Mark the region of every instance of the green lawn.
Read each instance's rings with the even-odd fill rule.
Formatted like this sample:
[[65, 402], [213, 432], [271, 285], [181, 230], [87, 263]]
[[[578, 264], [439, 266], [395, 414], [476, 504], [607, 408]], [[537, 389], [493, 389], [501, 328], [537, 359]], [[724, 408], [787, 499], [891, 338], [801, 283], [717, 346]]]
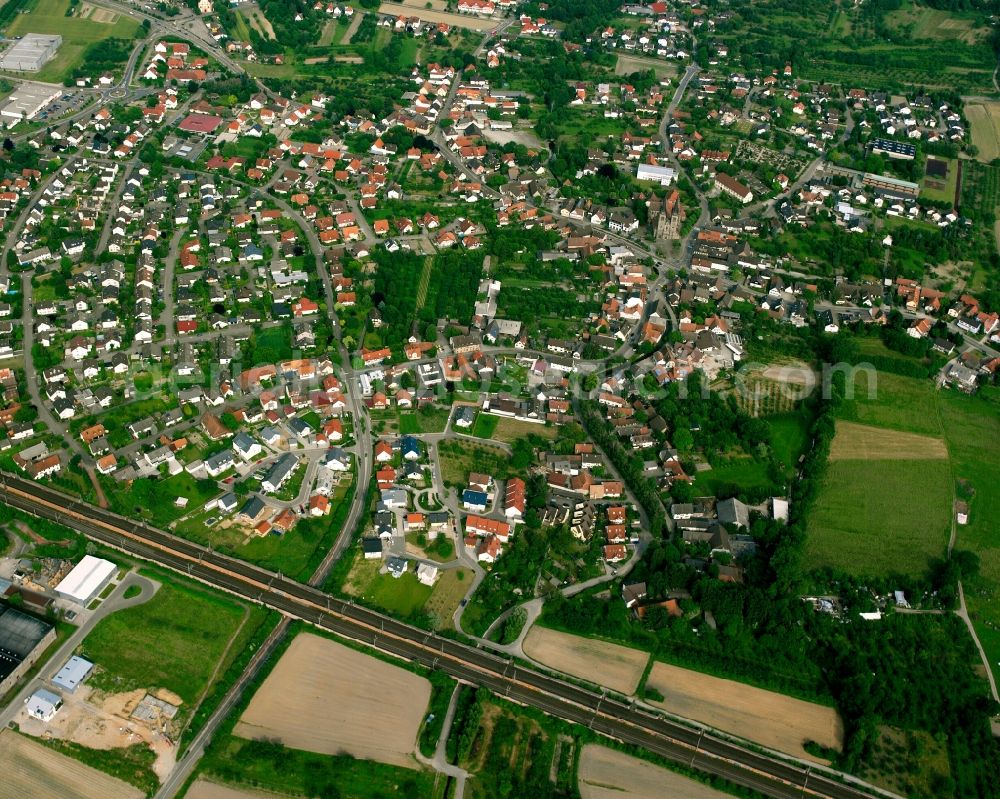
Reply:
[[439, 433], [445, 430], [451, 411], [451, 407], [426, 406], [416, 411], [398, 411], [399, 427], [399, 433], [406, 434]]
[[419, 612], [430, 597], [433, 589], [418, 582], [415, 575], [413, 565], [401, 578], [395, 578], [388, 574], [378, 574], [382, 564], [380, 560], [366, 561], [358, 551], [345, 587], [350, 593], [393, 614], [403, 618], [408, 618]]
[[776, 459], [791, 473], [808, 443], [808, 421], [802, 413], [776, 415], [766, 419], [772, 438], [772, 448]]
[[426, 614], [431, 625], [438, 629], [451, 628], [453, 615], [470, 584], [471, 573], [464, 569], [453, 569], [440, 572], [439, 578], [433, 587], [425, 586], [417, 580], [415, 573], [416, 565], [411, 562], [409, 569], [401, 578], [394, 578], [387, 573], [379, 574], [382, 564], [381, 560], [365, 560], [359, 549], [355, 551], [339, 590], [346, 594], [357, 598], [365, 604], [378, 608], [405, 620]]
[[715, 496], [725, 487], [738, 486], [740, 490], [753, 490], [765, 488], [773, 492], [780, 492], [780, 486], [775, 486], [768, 474], [768, 462], [747, 456], [734, 458], [707, 471], [697, 472], [694, 486], [695, 496]]
[[507, 476], [509, 457], [506, 451], [494, 445], [479, 444], [468, 440], [443, 440], [438, 447], [442, 478], [446, 485], [465, 486], [470, 472], [480, 472], [502, 479]]
[[[165, 528], [172, 522], [193, 511], [221, 492], [216, 483], [208, 479], [197, 480], [185, 471], [169, 477], [136, 479], [129, 485], [111, 478], [101, 478], [105, 493], [113, 509], [127, 516], [138, 516], [158, 527]], [[179, 507], [175, 501], [181, 497], [189, 499], [186, 507]]]
[[472, 435], [480, 438], [487, 439], [493, 438], [500, 420], [500, 417], [494, 415], [482, 413], [478, 413], [472, 428]]
[[939, 460], [844, 460], [830, 463], [809, 522], [804, 558], [807, 568], [832, 567], [840, 570], [875, 576], [887, 575], [895, 572], [915, 575], [925, 573], [930, 559], [944, 556], [950, 531], [952, 488], [948, 461]]
[[245, 346], [245, 352], [252, 367], [262, 364], [274, 364], [292, 357], [291, 334], [290, 328], [284, 325], [261, 329], [255, 332]]
[[155, 596], [146, 603], [113, 614], [102, 620], [84, 641], [81, 652], [104, 670], [90, 681], [97, 687], [111, 691], [165, 688], [183, 698], [188, 713], [201, 698], [221, 660], [237, 654], [228, 648], [247, 618], [249, 609], [221, 594], [212, 593], [195, 585], [171, 580], [156, 574], [162, 584]]
[[948, 171], [944, 180], [932, 179], [925, 175], [920, 181], [920, 196], [933, 201], [953, 203], [956, 196], [958, 169], [956, 159], [934, 158], [938, 161], [945, 161], [948, 165]]

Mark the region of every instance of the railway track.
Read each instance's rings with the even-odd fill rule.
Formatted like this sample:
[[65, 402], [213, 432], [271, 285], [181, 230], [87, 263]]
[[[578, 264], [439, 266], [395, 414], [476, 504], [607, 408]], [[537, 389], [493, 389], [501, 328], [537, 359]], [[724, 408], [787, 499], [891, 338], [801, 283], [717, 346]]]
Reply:
[[11, 506], [65, 525], [107, 545], [161, 565], [352, 640], [490, 689], [494, 693], [606, 735], [777, 799], [824, 797], [831, 799], [872, 799], [891, 795], [870, 786], [836, 780], [829, 773], [761, 753], [713, 734], [648, 712], [627, 701], [569, 683], [488, 652], [406, 624], [266, 570], [88, 504], [41, 485], [10, 474], [0, 473], [0, 498]]

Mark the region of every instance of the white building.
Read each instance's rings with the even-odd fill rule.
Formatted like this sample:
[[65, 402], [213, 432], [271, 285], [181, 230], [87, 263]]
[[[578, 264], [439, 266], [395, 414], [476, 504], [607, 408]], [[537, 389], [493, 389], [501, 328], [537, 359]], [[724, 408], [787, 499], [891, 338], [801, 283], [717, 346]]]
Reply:
[[52, 680], [53, 685], [72, 693], [89, 675], [94, 667], [93, 663], [78, 656], [73, 656], [60, 670]]
[[669, 186], [674, 180], [676, 176], [675, 170], [670, 167], [640, 163], [637, 168], [636, 179], [640, 181], [652, 181], [660, 183], [663, 186]]
[[436, 582], [439, 576], [439, 568], [433, 565], [426, 563], [421, 563], [416, 570], [417, 579], [423, 584], [429, 587], [433, 586]]
[[62, 94], [62, 87], [48, 84], [30, 83], [23, 83], [12, 92], [0, 109], [0, 120], [8, 129], [23, 120], [33, 119], [39, 112]]
[[0, 59], [0, 69], [11, 71], [21, 71], [38, 72], [54, 56], [62, 42], [62, 37], [58, 35], [49, 35], [29, 33], [14, 43]]
[[44, 689], [40, 689], [25, 700], [26, 710], [29, 716], [46, 723], [51, 721], [62, 706], [62, 700], [59, 695]]
[[83, 606], [88, 605], [109, 584], [116, 574], [118, 566], [111, 562], [87, 554], [55, 588], [57, 594], [63, 598]]

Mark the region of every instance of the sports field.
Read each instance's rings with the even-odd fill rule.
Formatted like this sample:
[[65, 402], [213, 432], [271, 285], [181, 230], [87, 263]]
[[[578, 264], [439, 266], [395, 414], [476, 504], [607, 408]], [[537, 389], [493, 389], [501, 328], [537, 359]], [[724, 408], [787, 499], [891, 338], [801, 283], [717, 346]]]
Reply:
[[418, 675], [325, 638], [309, 634], [299, 634], [295, 639], [253, 698], [237, 724], [234, 734], [247, 739], [274, 739], [290, 748], [330, 755], [347, 753], [354, 757], [411, 768], [417, 767], [413, 754], [419, 729], [430, 698], [430, 683]]
[[649, 659], [647, 652], [595, 639], [578, 636], [538, 626], [534, 626], [529, 632], [523, 644], [524, 653], [534, 660], [548, 667], [628, 695], [635, 693]]
[[9, 730], [4, 730], [0, 735], [0, 799], [141, 799], [144, 795], [139, 789]]
[[980, 99], [966, 101], [964, 112], [970, 124], [972, 141], [978, 150], [977, 160], [987, 163], [1000, 156], [1000, 101]]
[[720, 678], [656, 661], [645, 684], [664, 696], [663, 702], [649, 702], [681, 717], [692, 719], [785, 753], [812, 760], [819, 760], [804, 750], [803, 746], [808, 740], [839, 751], [843, 742], [843, 725], [835, 709], [730, 680]]
[[[648, 762], [615, 750], [594, 744], [588, 744], [582, 750], [578, 770], [578, 785], [581, 799], [725, 799], [731, 796], [694, 780]], [[226, 799], [222, 797], [198, 797], [195, 799]]]
[[124, 14], [108, 14], [105, 10], [83, 3], [75, 16], [67, 16], [68, 0], [37, 0], [28, 13], [18, 14], [6, 30], [7, 37], [22, 36], [29, 33], [57, 34], [62, 36], [63, 40], [54, 58], [33, 76], [39, 81], [58, 82], [81, 63], [86, 50], [91, 44], [111, 38], [135, 39], [139, 28], [139, 22]]

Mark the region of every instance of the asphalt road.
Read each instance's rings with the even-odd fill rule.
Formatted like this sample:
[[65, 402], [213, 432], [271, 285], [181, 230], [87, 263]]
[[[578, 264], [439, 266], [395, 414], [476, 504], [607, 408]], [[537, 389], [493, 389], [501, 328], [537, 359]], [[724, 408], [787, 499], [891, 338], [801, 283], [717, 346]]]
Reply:
[[649, 712], [623, 700], [560, 680], [496, 655], [411, 626], [272, 573], [106, 511], [5, 472], [0, 475], [0, 497], [10, 505], [64, 524], [108, 545], [162, 565], [348, 638], [446, 673], [455, 678], [486, 687], [497, 694], [650, 751], [779, 799], [809, 795], [839, 799], [856, 799], [886, 795], [870, 786], [834, 780], [829, 772], [778, 759], [704, 731]]

